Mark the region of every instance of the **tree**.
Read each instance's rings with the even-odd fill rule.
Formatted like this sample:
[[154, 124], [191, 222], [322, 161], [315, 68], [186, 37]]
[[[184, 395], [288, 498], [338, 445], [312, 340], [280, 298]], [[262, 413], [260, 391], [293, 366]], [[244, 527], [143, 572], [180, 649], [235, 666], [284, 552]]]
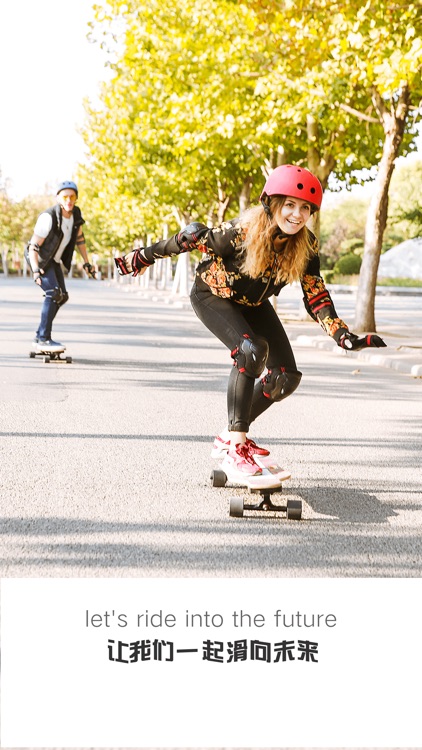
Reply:
[[390, 193], [389, 210], [386, 234], [386, 241], [382, 246], [388, 248], [402, 241], [419, 236], [422, 231], [422, 203], [421, 196], [422, 174], [422, 161], [417, 160], [399, 167], [392, 176]]
[[[262, 65], [261, 88], [267, 92], [266, 101], [273, 125], [281, 135], [284, 149], [284, 138], [296, 143], [293, 152], [295, 162], [304, 164], [317, 175], [325, 190], [331, 175], [347, 187], [361, 181], [358, 170], [370, 169], [374, 162], [382, 132], [376, 120], [365, 113], [371, 105], [370, 96], [364, 87], [356, 85], [355, 78], [361, 72], [350, 58], [345, 66], [342, 61], [344, 50], [348, 46], [347, 35], [356, 24], [356, 5], [333, 1], [328, 4], [325, 0], [289, 0], [276, 4], [269, 0], [250, 0], [260, 20], [260, 28], [263, 38], [268, 40], [267, 55], [270, 62]], [[366, 121], [364, 126], [355, 118], [359, 112]]]
[[[320, 51], [316, 54], [313, 44], [306, 47], [307, 78], [311, 80], [313, 88], [318, 83], [336, 82], [336, 101], [331, 105], [338, 116], [342, 112], [348, 113], [363, 130], [372, 124], [379, 138], [378, 165], [373, 196], [368, 210], [363, 258], [357, 300], [355, 326], [357, 331], [368, 330], [375, 331], [375, 293], [378, 264], [387, 217], [389, 187], [395, 160], [399, 152], [411, 148], [420, 112], [418, 107], [422, 93], [421, 75], [422, 59], [422, 44], [420, 30], [420, 9], [416, 3], [393, 2], [389, 0], [379, 0], [375, 3], [364, 0], [348, 4], [330, 2], [330, 16], [322, 17], [328, 5], [324, 0], [309, 0], [305, 3], [285, 1], [279, 12], [306, 10], [301, 18], [293, 20], [302, 41], [317, 37]], [[321, 161], [321, 149], [314, 149], [312, 144], [317, 142], [320, 121], [311, 108], [307, 117], [309, 147], [308, 154], [308, 166], [324, 180], [327, 172], [339, 167], [332, 149]], [[258, 0], [258, 5], [268, 13], [272, 23], [277, 12], [273, 3]], [[358, 167], [351, 157], [342, 162], [350, 169]], [[344, 141], [335, 136], [332, 141], [344, 151]]]
[[[386, 92], [381, 84], [396, 67], [397, 54], [404, 56], [410, 76], [419, 54], [412, 21], [416, 18], [416, 5], [389, 0], [342, 2], [334, 0], [285, 0], [277, 4], [270, 0], [187, 0], [176, 7], [156, 0], [108, 0], [105, 8], [97, 10], [97, 23], [105, 29], [104, 44], [109, 45], [115, 76], [103, 93], [101, 107], [89, 111], [85, 135], [89, 150], [88, 179], [101, 185], [97, 205], [116, 206], [109, 226], [135, 230], [138, 223], [157, 233], [163, 216], [176, 215], [179, 221], [200, 218], [212, 223], [258, 197], [264, 174], [279, 163], [294, 162], [308, 165], [326, 186], [331, 175], [349, 185], [361, 179], [359, 170], [371, 168], [379, 159], [380, 149], [385, 140], [384, 119], [379, 116]], [[407, 118], [401, 138], [402, 154], [411, 149], [414, 132]], [[126, 205], [138, 207], [136, 218], [128, 223]]]
[[8, 260], [11, 252], [16, 252], [18, 248], [23, 246], [31, 237], [36, 220], [39, 214], [43, 210], [51, 203], [51, 199], [47, 196], [31, 196], [21, 201], [17, 202], [13, 201], [8, 195], [6, 190], [0, 190], [0, 245], [2, 258], [3, 272], [7, 275], [8, 267]]
[[[333, 80], [333, 71], [325, 72], [321, 68], [320, 34], [314, 28], [314, 14], [301, 16], [299, 23], [294, 9], [287, 7], [276, 13], [264, 13], [260, 5], [224, 0], [187, 0], [177, 7], [159, 2], [109, 0], [105, 8], [97, 9], [97, 20], [116, 75], [104, 90], [100, 109], [89, 108], [85, 136], [90, 158], [81, 178], [101, 183], [100, 193], [113, 206], [116, 192], [136, 199], [142, 194], [142, 215], [149, 215], [149, 228], [158, 232], [157, 217], [174, 213], [181, 220], [206, 216], [209, 223], [222, 221], [227, 211], [236, 212], [258, 198], [263, 179], [274, 166], [288, 162], [307, 163], [325, 185], [334, 166], [339, 177], [347, 175], [346, 160], [360, 167], [372, 165], [368, 157], [378, 144], [369, 128], [359, 135], [353, 131], [351, 114], [338, 107], [337, 98], [347, 93], [348, 75]], [[309, 52], [309, 68], [304, 76], [304, 44]], [[319, 23], [326, 22], [326, 13], [319, 10]], [[95, 196], [94, 205], [98, 211], [101, 203]], [[121, 225], [119, 218], [111, 223]]]
[[368, 201], [350, 195], [333, 206], [324, 208], [321, 219], [321, 235], [320, 239], [321, 245], [320, 252], [322, 268], [331, 269], [340, 257], [351, 250], [356, 252], [359, 247], [363, 249], [365, 228], [365, 218], [368, 207]]
[[399, 153], [411, 102], [411, 88], [407, 81], [403, 81], [402, 86], [396, 91], [390, 93], [389, 101], [386, 95], [382, 96], [378, 88], [373, 86], [373, 97], [376, 110], [384, 128], [385, 138], [375, 183], [375, 187], [369, 208], [367, 218], [363, 259], [359, 281], [355, 319], [355, 330], [360, 331], [375, 331], [375, 301], [376, 281], [384, 231], [387, 223], [388, 207], [388, 193], [395, 160]]
[[[353, 151], [348, 153], [347, 142], [343, 137], [345, 130], [350, 134], [350, 123], [345, 127], [341, 119], [342, 113], [349, 114], [362, 134], [372, 132], [379, 140], [375, 160], [373, 149], [368, 152], [370, 161], [378, 164], [374, 193], [367, 215], [365, 247], [358, 293], [355, 325], [358, 330], [375, 330], [374, 302], [377, 270], [387, 215], [389, 186], [395, 160], [401, 148], [403, 154], [412, 147], [416, 123], [420, 113], [418, 106], [422, 94], [421, 73], [422, 45], [419, 7], [417, 3], [388, 0], [356, 0], [351, 3], [321, 0], [286, 0], [279, 6], [268, 0], [251, 0], [268, 27], [277, 25], [277, 15], [285, 18], [284, 28], [279, 37], [281, 55], [287, 51], [289, 66], [293, 67], [293, 80], [297, 83], [297, 66], [291, 64], [302, 56], [310, 91], [308, 112], [306, 116], [308, 140], [308, 167], [320, 177], [324, 186], [330, 173], [335, 169], [338, 177], [344, 169], [352, 172], [365, 166]], [[326, 99], [333, 112], [329, 139], [319, 147], [321, 125], [326, 128], [327, 118], [320, 115], [324, 100], [318, 92], [314, 100], [314, 92], [319, 88], [325, 89]], [[355, 144], [362, 140], [362, 135], [355, 131]], [[296, 28], [295, 39], [285, 29]], [[340, 148], [343, 158], [338, 160], [335, 148]], [[281, 81], [286, 69], [281, 62]]]
[[[418, 107], [422, 93], [421, 71], [422, 67], [422, 39], [417, 27], [421, 20], [417, 4], [378, 0], [377, 4], [362, 3], [358, 13], [359, 26], [349, 39], [350, 47], [346, 54], [346, 58], [353, 56], [358, 62], [361, 72], [356, 82], [370, 92], [374, 113], [383, 127], [383, 141], [380, 145], [380, 155], [374, 189], [367, 216], [364, 251], [356, 304], [355, 327], [356, 331], [375, 331], [375, 295], [377, 272], [388, 211], [388, 194], [395, 161], [399, 153], [406, 135], [406, 128], [411, 138], [415, 135], [417, 118], [421, 116]], [[413, 112], [414, 118], [408, 120]]]
[[254, 106], [254, 81], [241, 73], [248, 61], [243, 52], [253, 38], [250, 20], [243, 7], [221, 1], [188, 0], [178, 7], [152, 0], [148, 3], [137, 0], [125, 3], [124, 26], [121, 30], [122, 2], [109, 0], [107, 14], [98, 10], [97, 20], [106, 25], [105, 38], [109, 39], [116, 25], [120, 24], [117, 59], [113, 64], [115, 75], [109, 87], [103, 90], [101, 107], [97, 110], [89, 108], [85, 139], [90, 153], [87, 167], [81, 174], [89, 177], [103, 169], [112, 180], [112, 187], [133, 196], [142, 194], [145, 211], [155, 223], [158, 216], [173, 214], [183, 220], [200, 215], [221, 221], [234, 199], [248, 201], [250, 188], [262, 160], [256, 150], [251, 116]]

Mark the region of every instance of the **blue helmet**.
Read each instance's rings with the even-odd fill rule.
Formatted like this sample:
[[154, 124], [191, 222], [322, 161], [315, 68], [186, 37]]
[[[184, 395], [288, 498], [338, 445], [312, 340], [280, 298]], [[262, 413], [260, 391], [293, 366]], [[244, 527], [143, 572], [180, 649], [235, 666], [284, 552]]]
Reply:
[[56, 195], [57, 195], [62, 191], [66, 189], [73, 189], [78, 197], [78, 189], [76, 183], [72, 181], [62, 181], [58, 186]]

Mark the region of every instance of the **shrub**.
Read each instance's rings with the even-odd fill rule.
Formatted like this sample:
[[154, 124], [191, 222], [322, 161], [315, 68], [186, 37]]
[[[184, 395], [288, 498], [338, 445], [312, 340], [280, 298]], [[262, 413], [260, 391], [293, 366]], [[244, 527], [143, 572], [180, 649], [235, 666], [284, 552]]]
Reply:
[[339, 274], [348, 275], [359, 274], [362, 260], [359, 256], [352, 252], [344, 255], [337, 261], [333, 269], [334, 273]]
[[330, 269], [326, 269], [321, 271], [321, 274], [326, 283], [332, 283], [334, 275], [334, 271]]

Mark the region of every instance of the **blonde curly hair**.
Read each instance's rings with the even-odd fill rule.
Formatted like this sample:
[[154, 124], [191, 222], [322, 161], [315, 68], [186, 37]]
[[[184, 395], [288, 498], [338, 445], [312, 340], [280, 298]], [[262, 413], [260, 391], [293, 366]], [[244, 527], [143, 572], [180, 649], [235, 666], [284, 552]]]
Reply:
[[315, 252], [311, 246], [307, 229], [303, 227], [298, 233], [288, 237], [280, 253], [276, 253], [274, 249], [273, 238], [279, 227], [277, 220], [287, 196], [273, 196], [271, 200], [271, 218], [267, 214], [262, 205], [258, 205], [245, 211], [240, 218], [242, 233], [241, 263], [240, 270], [252, 278], [259, 278], [275, 261], [277, 265], [275, 276], [276, 284], [284, 281], [288, 283], [299, 280], [302, 276], [310, 259]]

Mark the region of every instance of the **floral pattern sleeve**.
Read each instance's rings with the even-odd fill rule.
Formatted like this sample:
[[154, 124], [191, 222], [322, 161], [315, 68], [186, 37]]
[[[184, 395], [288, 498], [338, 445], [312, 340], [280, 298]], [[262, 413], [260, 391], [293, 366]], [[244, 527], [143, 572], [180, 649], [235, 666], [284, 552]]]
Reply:
[[331, 297], [320, 274], [320, 268], [318, 252], [318, 244], [316, 240], [313, 248], [315, 255], [311, 260], [301, 280], [302, 289], [304, 293], [303, 300], [307, 311], [314, 320], [318, 322], [326, 333], [337, 341], [343, 333], [349, 329], [347, 325], [337, 314]]

